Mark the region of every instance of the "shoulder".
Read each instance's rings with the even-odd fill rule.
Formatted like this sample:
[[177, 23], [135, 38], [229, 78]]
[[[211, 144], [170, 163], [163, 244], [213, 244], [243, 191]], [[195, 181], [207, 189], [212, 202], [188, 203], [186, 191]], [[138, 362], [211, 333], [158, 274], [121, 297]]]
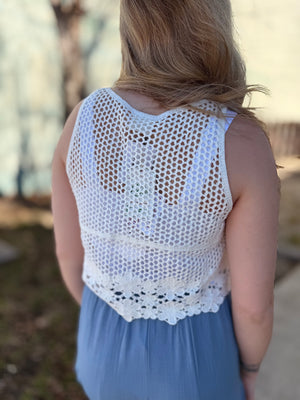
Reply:
[[232, 153], [243, 153], [243, 157], [241, 161], [252, 164], [251, 162], [258, 161], [261, 156], [273, 156], [269, 139], [260, 125], [255, 121], [239, 115], [237, 115], [229, 127], [226, 136], [226, 144], [228, 144], [228, 151]]
[[61, 135], [56, 148], [55, 152], [56, 154], [64, 163], [65, 164], [72, 135], [80, 109], [82, 105], [84, 100], [82, 100], [77, 104], [69, 115], [66, 121]]
[[69, 115], [66, 121], [61, 135], [56, 148], [56, 154], [61, 158], [64, 163], [66, 162], [69, 146], [72, 137], [73, 131], [83, 103], [85, 103], [88, 108], [93, 106], [94, 102], [98, 99], [103, 91], [103, 88], [95, 90], [77, 104], [73, 109]]
[[238, 115], [234, 119], [225, 136], [225, 155], [228, 175], [234, 202], [246, 191], [254, 191], [265, 186], [265, 189], [279, 185], [279, 179], [277, 173], [276, 164], [269, 139], [260, 125], [254, 120]]

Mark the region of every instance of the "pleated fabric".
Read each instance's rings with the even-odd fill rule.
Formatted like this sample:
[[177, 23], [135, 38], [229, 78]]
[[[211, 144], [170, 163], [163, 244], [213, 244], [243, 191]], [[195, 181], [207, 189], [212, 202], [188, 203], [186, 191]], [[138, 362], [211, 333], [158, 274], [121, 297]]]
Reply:
[[77, 341], [77, 354], [75, 368], [77, 378], [90, 400], [246, 400], [245, 393], [239, 371], [239, 354], [233, 327], [230, 294], [226, 296], [218, 312], [203, 313], [182, 319], [175, 325], [171, 325], [164, 321], [141, 318], [128, 322], [85, 285], [80, 312]]

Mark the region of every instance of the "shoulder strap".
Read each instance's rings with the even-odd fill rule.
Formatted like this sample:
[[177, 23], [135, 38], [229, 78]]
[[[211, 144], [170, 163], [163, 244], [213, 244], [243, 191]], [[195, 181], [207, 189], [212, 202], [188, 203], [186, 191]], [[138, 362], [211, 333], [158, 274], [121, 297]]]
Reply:
[[[181, 202], [187, 199], [192, 195], [196, 202], [200, 202], [202, 188], [208, 176], [209, 176], [211, 163], [215, 157], [217, 153], [218, 147], [218, 137], [219, 133], [215, 126], [218, 124], [218, 118], [213, 115], [209, 119], [209, 123], [207, 129], [201, 134], [200, 142], [194, 156], [194, 159], [186, 180], [185, 187], [181, 196], [180, 201]], [[207, 152], [204, 156], [204, 149], [209, 148], [209, 155]], [[198, 173], [201, 168], [202, 173], [200, 174]]]
[[93, 121], [94, 113], [93, 106], [97, 98], [98, 93], [99, 89], [93, 92], [84, 99], [79, 110], [76, 121], [73, 131], [69, 146], [68, 155], [66, 164], [68, 169], [68, 167], [70, 160], [70, 155], [75, 145], [78, 147], [78, 151], [76, 163], [81, 163], [82, 172], [86, 179], [88, 179], [90, 175], [91, 169], [91, 157], [87, 154], [86, 150], [92, 148], [91, 143], [93, 130], [94, 120]]
[[68, 149], [66, 160], [66, 169], [68, 172], [69, 165], [70, 163], [71, 153], [74, 146], [75, 141], [79, 134], [80, 125], [81, 115], [83, 112], [83, 111], [87, 98], [85, 98], [82, 103], [79, 109], [77, 114], [76, 119], [71, 136], [69, 144]]
[[227, 211], [230, 212], [232, 208], [233, 204], [232, 196], [228, 178], [227, 168], [226, 164], [225, 153], [225, 139], [226, 133], [237, 114], [236, 112], [227, 109], [225, 113], [226, 117], [225, 127], [224, 131], [220, 137], [219, 148], [220, 146], [220, 170], [222, 178], [223, 186], [225, 191], [228, 207]]
[[225, 133], [226, 133], [234, 118], [236, 117], [237, 113], [233, 111], [229, 110], [226, 112], [226, 116]]
[[[230, 208], [232, 205], [232, 198], [228, 181], [227, 172], [225, 161], [225, 135], [237, 113], [223, 108], [223, 111], [226, 116], [225, 120], [221, 120], [214, 116], [211, 117], [209, 126], [208, 126], [207, 131], [211, 133], [211, 135], [203, 134], [201, 138], [200, 143], [195, 154], [192, 166], [186, 179], [186, 184], [180, 199], [181, 202], [188, 198], [193, 192], [193, 196], [196, 201], [200, 202], [201, 193], [201, 189], [209, 175], [212, 162], [216, 156], [219, 148], [220, 158], [220, 172], [222, 176], [222, 180], [224, 183], [224, 188]], [[209, 158], [204, 158], [202, 149], [207, 148], [208, 142], [210, 142], [209, 146], [210, 150]], [[201, 168], [203, 172], [199, 176], [199, 169]], [[216, 125], [218, 125], [221, 129], [216, 130]], [[197, 176], [197, 180], [193, 179], [193, 176]]]

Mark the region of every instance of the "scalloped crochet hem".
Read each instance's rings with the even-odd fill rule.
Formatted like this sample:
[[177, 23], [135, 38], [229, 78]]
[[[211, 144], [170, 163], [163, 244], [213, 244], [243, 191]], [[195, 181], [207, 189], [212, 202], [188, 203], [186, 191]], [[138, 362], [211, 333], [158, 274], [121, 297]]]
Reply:
[[[230, 292], [230, 287], [222, 288], [222, 292], [217, 296], [208, 296], [204, 294], [207, 288], [204, 288], [196, 290], [193, 297], [194, 305], [190, 300], [190, 304], [185, 303], [183, 309], [180, 302], [177, 307], [172, 306], [168, 307], [164, 304], [163, 306], [156, 302], [151, 304], [147, 303], [148, 309], [144, 302], [138, 309], [135, 300], [125, 299], [120, 303], [106, 294], [104, 289], [102, 290], [96, 285], [87, 279], [84, 279], [85, 284], [100, 298], [108, 304], [113, 309], [125, 320], [128, 322], [132, 322], [133, 320], [142, 318], [147, 320], [148, 319], [164, 321], [171, 325], [176, 325], [178, 321], [182, 320], [187, 317], [191, 317], [203, 313], [216, 313], [218, 312], [226, 297]], [[123, 293], [119, 295], [122, 296]]]

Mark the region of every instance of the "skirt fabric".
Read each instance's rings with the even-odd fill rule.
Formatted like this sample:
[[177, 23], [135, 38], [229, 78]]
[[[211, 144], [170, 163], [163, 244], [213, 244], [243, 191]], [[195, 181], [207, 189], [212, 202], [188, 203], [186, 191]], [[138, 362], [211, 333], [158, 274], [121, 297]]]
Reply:
[[90, 400], [245, 400], [246, 396], [239, 372], [239, 355], [232, 322], [230, 293], [224, 300], [217, 313], [204, 313], [185, 318], [173, 326], [163, 321], [148, 319], [138, 319], [128, 322], [85, 285], [80, 313], [77, 340], [77, 355], [75, 369], [78, 380]]

